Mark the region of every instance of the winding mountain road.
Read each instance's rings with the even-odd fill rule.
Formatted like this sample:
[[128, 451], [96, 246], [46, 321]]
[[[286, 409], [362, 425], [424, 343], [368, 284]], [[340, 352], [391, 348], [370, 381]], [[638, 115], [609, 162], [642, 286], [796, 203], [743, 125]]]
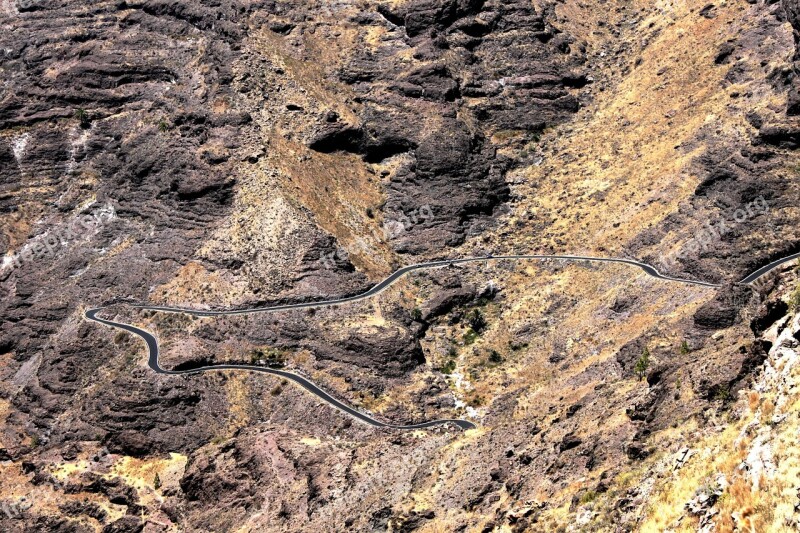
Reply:
[[310, 381], [299, 375], [290, 372], [253, 365], [239, 364], [222, 364], [178, 371], [172, 370], [166, 370], [160, 367], [158, 361], [158, 344], [156, 338], [147, 331], [127, 324], [110, 321], [97, 317], [97, 313], [103, 308], [89, 309], [85, 314], [86, 318], [106, 325], [128, 331], [144, 339], [148, 346], [149, 352], [148, 366], [158, 374], [177, 375], [194, 374], [207, 371], [230, 370], [241, 370], [261, 372], [278, 376], [291, 380], [329, 404], [354, 417], [373, 426], [395, 429], [421, 429], [452, 422], [463, 429], [475, 429], [475, 424], [462, 420], [437, 420], [417, 424], [400, 426], [380, 422], [336, 399]]
[[757, 270], [745, 277], [740, 283], [747, 284], [751, 284], [768, 273], [782, 265], [793, 260], [800, 258], [800, 252], [799, 252], [777, 260], [772, 262]]
[[[662, 280], [716, 289], [718, 284], [663, 275], [653, 266], [633, 260], [627, 259], [566, 255], [505, 255], [454, 259], [414, 264], [401, 268], [365, 292], [357, 295], [335, 299], [243, 309], [211, 310], [145, 305], [134, 305], [135, 308], [168, 313], [180, 313], [203, 317], [248, 314], [330, 306], [367, 299], [382, 292], [408, 273], [419, 270], [445, 267], [458, 264], [504, 260], [552, 260], [578, 262], [618, 263], [638, 267], [650, 276]], [[165, 370], [158, 365], [159, 349], [157, 339], [147, 331], [128, 324], [110, 321], [96, 316], [105, 308], [101, 307], [87, 310], [85, 314], [86, 319], [115, 328], [127, 331], [142, 338], [147, 345], [149, 353], [148, 366], [158, 374], [177, 375], [195, 374], [208, 371], [235, 370], [255, 371], [279, 376], [292, 381], [339, 410], [367, 424], [376, 427], [407, 430], [428, 428], [443, 424], [453, 424], [464, 430], [475, 429], [476, 425], [470, 421], [453, 419], [437, 420], [409, 425], [396, 425], [382, 422], [336, 399], [307, 379], [292, 372], [245, 364], [220, 364], [184, 370]], [[740, 283], [751, 284], [784, 263], [800, 258], [800, 252], [773, 262], [746, 276]]]

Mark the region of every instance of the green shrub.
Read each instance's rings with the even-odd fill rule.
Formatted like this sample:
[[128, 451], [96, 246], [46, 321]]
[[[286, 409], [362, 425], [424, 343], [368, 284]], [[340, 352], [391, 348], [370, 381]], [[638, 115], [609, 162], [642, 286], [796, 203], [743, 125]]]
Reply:
[[415, 307], [411, 312], [411, 316], [414, 321], [420, 321], [422, 318], [422, 312], [420, 308], [419, 307]]
[[81, 108], [77, 108], [74, 114], [75, 118], [79, 121], [81, 127], [89, 127], [90, 121], [88, 114], [85, 109]]
[[485, 297], [481, 297], [476, 301], [475, 305], [479, 307], [484, 307], [488, 305], [491, 301], [492, 300], [488, 297], [483, 296]]
[[500, 353], [495, 350], [491, 350], [488, 358], [490, 363], [497, 364], [502, 363], [504, 360]]
[[477, 407], [481, 406], [485, 403], [485, 399], [482, 395], [477, 394], [476, 395], [470, 398], [467, 402], [468, 405], [472, 407]]
[[274, 368], [282, 368], [285, 363], [285, 354], [277, 349], [270, 349], [267, 353], [267, 363], [269, 367]]
[[690, 353], [690, 349], [687, 341], [683, 340], [680, 347], [680, 354], [683, 355]]
[[579, 500], [579, 505], [585, 505], [592, 502], [598, 497], [598, 493], [593, 490], [588, 490], [582, 494]]
[[634, 368], [634, 373], [638, 376], [639, 380], [643, 379], [650, 365], [650, 353], [648, 347], [645, 347], [640, 358], [636, 362]]
[[278, 349], [269, 347], [262, 349], [255, 349], [250, 352], [250, 359], [252, 364], [256, 364], [263, 359], [267, 366], [274, 368], [283, 368], [285, 361], [285, 353]]
[[442, 373], [447, 375], [451, 374], [455, 371], [456, 365], [456, 361], [451, 359], [446, 362], [440, 369]]
[[464, 334], [462, 338], [465, 345], [469, 345], [474, 343], [478, 336], [478, 333], [473, 330], [472, 328], [468, 328]]
[[713, 392], [713, 396], [714, 400], [719, 400], [717, 401], [725, 402], [729, 401], [732, 397], [732, 392], [731, 394], [730, 387], [726, 384], [722, 384], [717, 386], [715, 391]]
[[467, 322], [473, 331], [479, 334], [488, 326], [487, 322], [482, 312], [478, 309], [473, 309], [467, 316]]
[[158, 490], [161, 486], [161, 481], [159, 476], [158, 473], [156, 473], [154, 478], [153, 485], [154, 489]]

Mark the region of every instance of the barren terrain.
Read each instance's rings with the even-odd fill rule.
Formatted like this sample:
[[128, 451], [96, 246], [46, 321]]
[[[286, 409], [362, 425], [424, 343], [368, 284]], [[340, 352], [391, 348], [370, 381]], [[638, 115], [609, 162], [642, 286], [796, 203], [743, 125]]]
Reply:
[[[798, 271], [788, 262], [752, 286], [736, 282], [773, 260], [800, 251], [800, 77], [800, 7], [795, 0], [751, 1], [352, 0], [108, 1], [0, 1], [0, 356], [0, 529], [7, 531], [793, 531], [800, 526], [797, 446]], [[317, 309], [218, 317], [138, 310], [129, 303], [214, 309], [336, 298], [362, 292], [401, 266], [437, 259], [510, 254], [568, 254], [639, 259], [666, 274], [720, 284], [715, 289], [657, 280], [627, 265], [501, 260], [415, 272], [372, 299]], [[142, 327], [159, 338], [162, 367], [184, 369], [223, 362], [279, 366], [307, 377], [342, 401], [394, 425], [457, 417], [478, 425], [467, 432], [451, 426], [404, 432], [362, 424], [290, 382], [256, 372], [230, 371], [174, 376], [152, 373], [140, 338], [84, 320], [85, 310], [103, 305], [106, 318]]]

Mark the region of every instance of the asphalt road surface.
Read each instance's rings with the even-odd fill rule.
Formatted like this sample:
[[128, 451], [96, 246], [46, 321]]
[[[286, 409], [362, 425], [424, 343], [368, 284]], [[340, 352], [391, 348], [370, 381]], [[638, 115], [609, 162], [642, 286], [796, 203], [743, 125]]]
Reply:
[[161, 369], [158, 362], [159, 348], [156, 338], [145, 330], [126, 324], [110, 321], [97, 317], [97, 314], [102, 308], [88, 310], [85, 314], [86, 318], [113, 327], [125, 330], [134, 334], [145, 340], [149, 350], [148, 366], [155, 372], [161, 374], [176, 375], [195, 374], [208, 371], [229, 370], [241, 370], [261, 372], [282, 377], [294, 382], [334, 407], [372, 426], [396, 429], [422, 429], [442, 424], [451, 423], [456, 425], [463, 429], [475, 429], [475, 424], [462, 420], [438, 420], [409, 425], [395, 425], [381, 422], [351, 407], [336, 399], [310, 381], [299, 375], [290, 372], [253, 365], [238, 364], [236, 365], [222, 364], [178, 371]]
[[[246, 309], [210, 310], [144, 305], [134, 305], [133, 307], [160, 312], [181, 313], [202, 317], [270, 312], [328, 306], [357, 301], [369, 298], [382, 292], [408, 273], [419, 270], [445, 267], [458, 264], [504, 260], [550, 260], [578, 262], [620, 263], [638, 267], [651, 277], [667, 281], [712, 288], [717, 288], [717, 284], [662, 275], [654, 266], [628, 259], [565, 255], [508, 255], [465, 258], [429, 262], [410, 265], [399, 269], [364, 293], [336, 299], [287, 304]], [[182, 375], [221, 370], [253, 371], [276, 375], [292, 381], [332, 406], [364, 423], [377, 427], [396, 429], [422, 429], [444, 424], [452, 424], [464, 430], [475, 429], [476, 425], [470, 421], [453, 419], [437, 420], [409, 425], [396, 425], [382, 422], [336, 399], [307, 379], [292, 372], [253, 365], [239, 364], [222, 364], [177, 371], [164, 369], [159, 366], [159, 346], [156, 338], [145, 330], [126, 324], [103, 319], [96, 315], [104, 308], [95, 308], [86, 311], [85, 315], [87, 319], [132, 333], [143, 339], [147, 345], [149, 353], [148, 366], [157, 373], [171, 375]], [[768, 264], [745, 277], [740, 283], [750, 284], [785, 263], [800, 258], [799, 252]]]

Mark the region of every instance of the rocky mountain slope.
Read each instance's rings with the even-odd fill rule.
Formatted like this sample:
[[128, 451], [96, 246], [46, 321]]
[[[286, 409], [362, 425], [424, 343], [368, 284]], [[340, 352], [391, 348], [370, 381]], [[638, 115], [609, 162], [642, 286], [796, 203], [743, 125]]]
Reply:
[[[793, 1], [382, 0], [328, 2], [171, 0], [109, 1], [3, 0], [0, 4], [0, 250], [0, 374], [0, 526], [6, 531], [783, 531], [797, 527], [797, 460], [793, 445], [797, 339], [797, 272], [788, 264], [753, 288], [734, 283], [771, 260], [800, 251], [798, 189], [800, 5]], [[126, 301], [203, 308], [244, 307], [359, 293], [402, 265], [433, 259], [515, 252], [638, 258], [674, 275], [719, 282], [720, 290], [657, 281], [628, 266], [499, 261], [416, 273], [371, 300], [316, 310], [210, 318], [135, 310]], [[466, 416], [479, 427], [465, 433], [450, 427], [404, 433], [361, 425], [288, 382], [246, 372], [158, 376], [147, 367], [141, 340], [83, 320], [86, 308], [110, 304], [104, 314], [158, 334], [164, 368], [189, 368], [221, 361], [274, 364], [302, 373], [339, 398], [396, 424]]]

